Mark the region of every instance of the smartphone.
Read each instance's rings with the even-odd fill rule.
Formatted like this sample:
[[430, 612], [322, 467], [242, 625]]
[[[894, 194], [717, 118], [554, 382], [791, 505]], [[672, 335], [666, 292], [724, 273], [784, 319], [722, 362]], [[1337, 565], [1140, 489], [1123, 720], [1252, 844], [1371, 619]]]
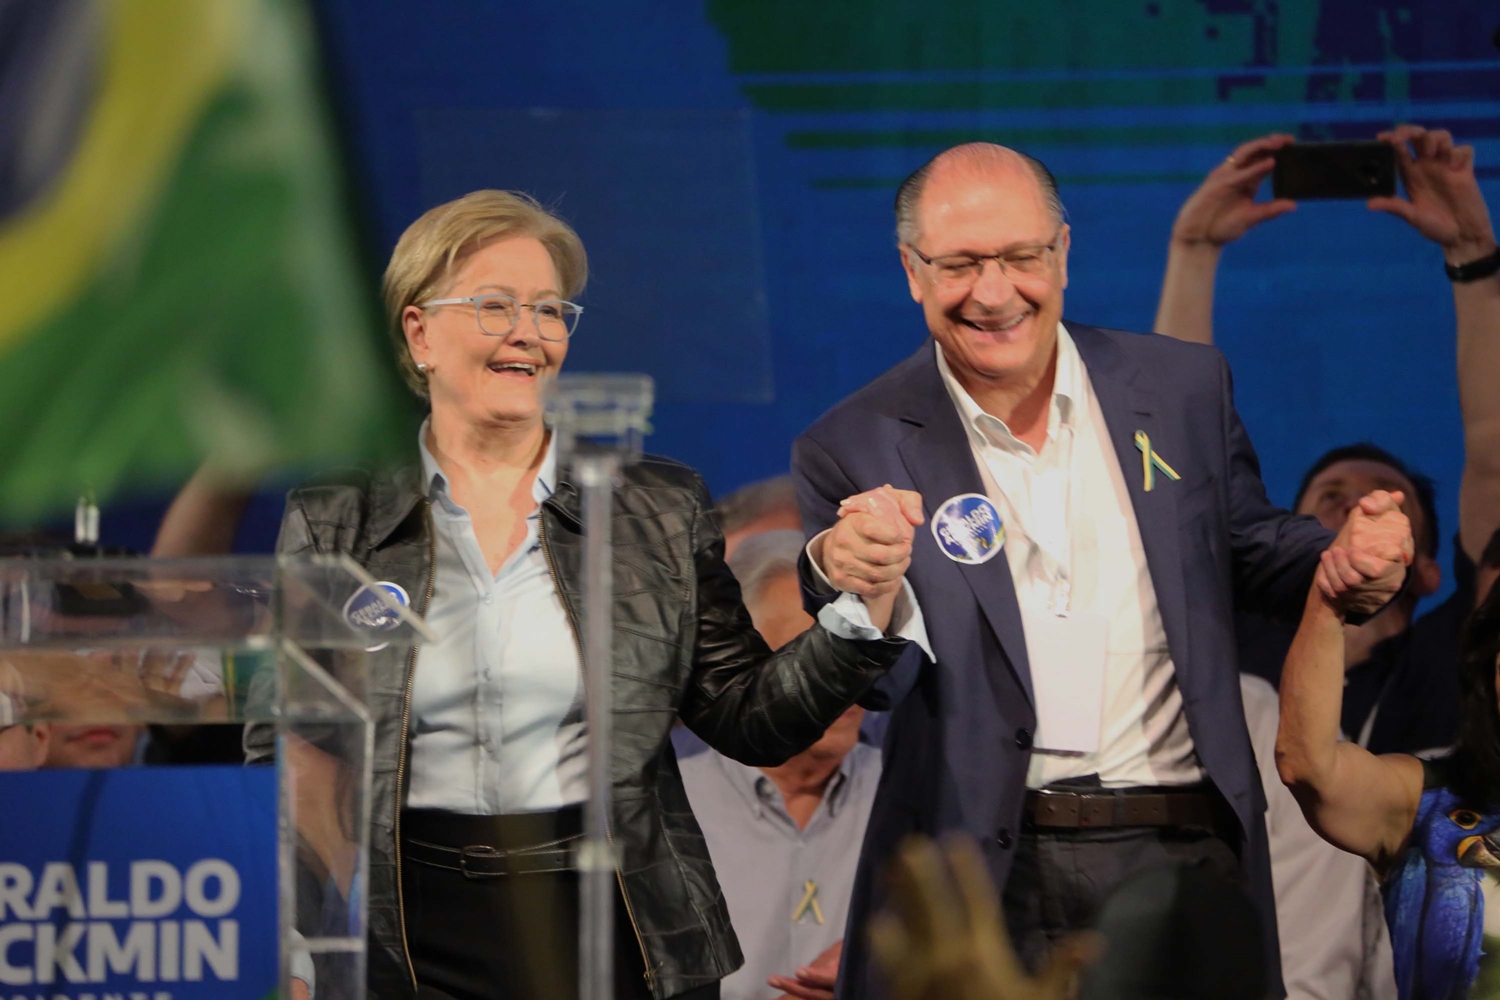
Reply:
[[1381, 141], [1357, 141], [1353, 142], [1297, 142], [1275, 150], [1272, 178], [1272, 195], [1278, 199], [1363, 199], [1394, 196], [1396, 189], [1395, 147]]

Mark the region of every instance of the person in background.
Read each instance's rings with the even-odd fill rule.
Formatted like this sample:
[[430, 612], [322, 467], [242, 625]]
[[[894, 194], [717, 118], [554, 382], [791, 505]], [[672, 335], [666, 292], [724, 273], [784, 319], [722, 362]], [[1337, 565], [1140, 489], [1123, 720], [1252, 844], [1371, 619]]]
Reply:
[[1293, 796], [1277, 776], [1275, 751], [1280, 709], [1275, 689], [1266, 680], [1242, 672], [1240, 685], [1250, 736], [1267, 801], [1266, 820], [1284, 981], [1288, 1000], [1396, 1000], [1389, 938], [1382, 909], [1378, 882], [1366, 861], [1327, 844], [1309, 825]]
[[22, 678], [19, 672], [9, 664], [0, 663], [0, 771], [40, 769], [47, 756], [52, 734], [51, 725], [43, 722], [25, 722], [26, 710]]
[[44, 766], [48, 768], [116, 768], [137, 763], [148, 728], [140, 725], [108, 725], [77, 723], [57, 723], [52, 726], [52, 736]]
[[791, 477], [784, 474], [748, 484], [721, 498], [716, 504], [725, 538], [726, 560], [732, 559], [738, 546], [744, 539], [760, 533], [786, 529], [801, 530], [801, 520], [796, 498], [795, 485]]
[[[1459, 739], [1450, 754], [1427, 761], [1408, 754], [1377, 755], [1340, 737], [1340, 709], [1347, 631], [1336, 597], [1359, 577], [1341, 551], [1325, 553], [1282, 675], [1281, 717], [1275, 753], [1279, 774], [1295, 796], [1310, 824], [1334, 846], [1366, 859], [1384, 878], [1396, 985], [1402, 1000], [1495, 996], [1500, 984], [1496, 927], [1492, 916], [1500, 905], [1500, 704], [1497, 700], [1497, 674], [1500, 670], [1500, 589], [1493, 589], [1465, 624], [1460, 655], [1461, 685]], [[1351, 522], [1368, 518], [1372, 499], [1366, 498], [1350, 514]]]
[[1484, 601], [1494, 588], [1496, 581], [1500, 579], [1500, 527], [1490, 538], [1482, 553], [1476, 570], [1475, 607]]
[[[832, 1000], [858, 852], [851, 848], [862, 840], [880, 773], [880, 750], [858, 741], [863, 709], [853, 705], [809, 748], [777, 767], [748, 767], [711, 750], [694, 754], [681, 753], [686, 731], [675, 732], [683, 781], [716, 867], [746, 964], [722, 982], [723, 1000], [765, 1000], [769, 997]], [[806, 540], [799, 529], [779, 529], [747, 537], [729, 562], [757, 630], [773, 649], [784, 645], [814, 624], [803, 608], [796, 568]]]
[[[1397, 216], [1440, 248], [1452, 286], [1457, 327], [1458, 385], [1464, 428], [1466, 460], [1459, 491], [1460, 524], [1454, 552], [1455, 593], [1448, 601], [1414, 620], [1417, 602], [1441, 588], [1441, 571], [1434, 558], [1440, 536], [1431, 482], [1387, 451], [1365, 443], [1330, 449], [1304, 476], [1294, 506], [1336, 531], [1354, 502], [1374, 489], [1400, 491], [1420, 547], [1410, 581], [1401, 598], [1362, 626], [1351, 628], [1345, 647], [1349, 675], [1343, 714], [1346, 735], [1376, 752], [1418, 752], [1451, 744], [1457, 730], [1457, 632], [1463, 619], [1488, 590], [1475, 577], [1475, 565], [1500, 524], [1500, 391], [1500, 266], [1493, 226], [1475, 174], [1473, 147], [1456, 145], [1448, 132], [1404, 124], [1377, 137], [1393, 145], [1406, 196], [1370, 199], [1368, 208]], [[1279, 133], [1246, 142], [1215, 168], [1182, 207], [1173, 228], [1156, 324], [1156, 331], [1188, 342], [1211, 343], [1215, 277], [1222, 249], [1253, 227], [1295, 209], [1289, 200], [1255, 201], [1256, 193], [1274, 165], [1274, 153], [1295, 140]], [[1237, 621], [1242, 667], [1276, 683], [1294, 628], [1256, 616], [1241, 616]]]
[[169, 507], [157, 532], [150, 555], [155, 558], [176, 558], [227, 555], [232, 552], [240, 523], [255, 494], [250, 475], [233, 475], [207, 463], [200, 467], [178, 493]]

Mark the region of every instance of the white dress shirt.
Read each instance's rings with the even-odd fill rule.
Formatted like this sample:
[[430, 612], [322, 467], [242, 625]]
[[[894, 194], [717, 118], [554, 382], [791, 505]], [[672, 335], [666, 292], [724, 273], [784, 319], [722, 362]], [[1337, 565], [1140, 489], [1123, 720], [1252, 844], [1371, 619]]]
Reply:
[[1275, 690], [1262, 679], [1242, 673], [1240, 682], [1247, 723], [1268, 804], [1266, 817], [1284, 981], [1288, 1000], [1395, 1000], [1397, 994], [1390, 941], [1377, 880], [1365, 860], [1329, 845], [1309, 826], [1292, 794], [1278, 778], [1273, 752], [1279, 723], [1279, 703]]
[[[1099, 749], [1092, 753], [1033, 752], [1027, 783], [1036, 789], [1058, 780], [1097, 774], [1105, 787], [1198, 784], [1205, 777], [1194, 748], [1134, 510], [1106, 424], [1079, 353], [1066, 329], [1058, 324], [1056, 378], [1047, 419], [1047, 438], [1038, 452], [1014, 436], [1004, 422], [982, 410], [955, 378], [939, 346], [936, 357], [940, 373], [965, 427], [986, 494], [998, 509], [1006, 532], [1004, 549], [1022, 613], [1046, 614], [1064, 594], [1070, 611], [1100, 613], [1108, 623]], [[1048, 663], [1030, 663], [1032, 676], [1048, 669]], [[932, 497], [933, 505], [948, 498]]]
[[411, 781], [406, 806], [475, 815], [492, 815], [560, 808], [586, 799], [586, 729], [581, 666], [577, 644], [541, 549], [539, 505], [554, 492], [557, 465], [554, 442], [550, 440], [532, 492], [537, 508], [528, 515], [526, 538], [494, 575], [488, 569], [467, 511], [452, 500], [446, 478], [425, 445], [425, 422], [418, 439], [435, 531], [435, 585], [426, 621], [440, 638], [419, 648], [412, 694]]

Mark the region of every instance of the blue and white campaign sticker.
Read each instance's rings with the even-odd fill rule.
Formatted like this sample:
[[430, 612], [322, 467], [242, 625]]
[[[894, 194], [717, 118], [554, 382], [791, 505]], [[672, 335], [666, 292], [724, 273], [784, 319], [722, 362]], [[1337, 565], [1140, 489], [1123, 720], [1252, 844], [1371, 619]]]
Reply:
[[[400, 617], [379, 594], [384, 594], [404, 608], [410, 607], [409, 595], [399, 584], [388, 581], [378, 581], [373, 584], [363, 586], [350, 597], [342, 610], [347, 623], [356, 629], [378, 632], [392, 631], [400, 626]], [[386, 642], [366, 649], [371, 652], [384, 648]]]
[[957, 562], [978, 566], [992, 558], [1002, 550], [1005, 539], [1005, 531], [998, 512], [989, 499], [981, 494], [970, 493], [956, 496], [942, 503], [934, 514], [931, 524], [932, 533], [940, 548], [949, 558]]

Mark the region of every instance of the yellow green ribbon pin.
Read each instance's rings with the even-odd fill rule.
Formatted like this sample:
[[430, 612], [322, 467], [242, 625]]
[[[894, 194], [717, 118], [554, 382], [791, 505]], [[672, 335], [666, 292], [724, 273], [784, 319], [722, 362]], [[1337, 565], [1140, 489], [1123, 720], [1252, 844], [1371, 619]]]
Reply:
[[1134, 437], [1136, 447], [1142, 452], [1143, 484], [1144, 491], [1149, 492], [1153, 490], [1155, 483], [1155, 473], [1158, 469], [1172, 480], [1180, 480], [1179, 474], [1174, 470], [1152, 449], [1148, 435], [1142, 430], [1136, 430]]
[[792, 922], [799, 922], [803, 917], [810, 910], [819, 925], [824, 925], [824, 917], [816, 895], [818, 888], [817, 883], [812, 880], [804, 880], [804, 896], [792, 915]]

